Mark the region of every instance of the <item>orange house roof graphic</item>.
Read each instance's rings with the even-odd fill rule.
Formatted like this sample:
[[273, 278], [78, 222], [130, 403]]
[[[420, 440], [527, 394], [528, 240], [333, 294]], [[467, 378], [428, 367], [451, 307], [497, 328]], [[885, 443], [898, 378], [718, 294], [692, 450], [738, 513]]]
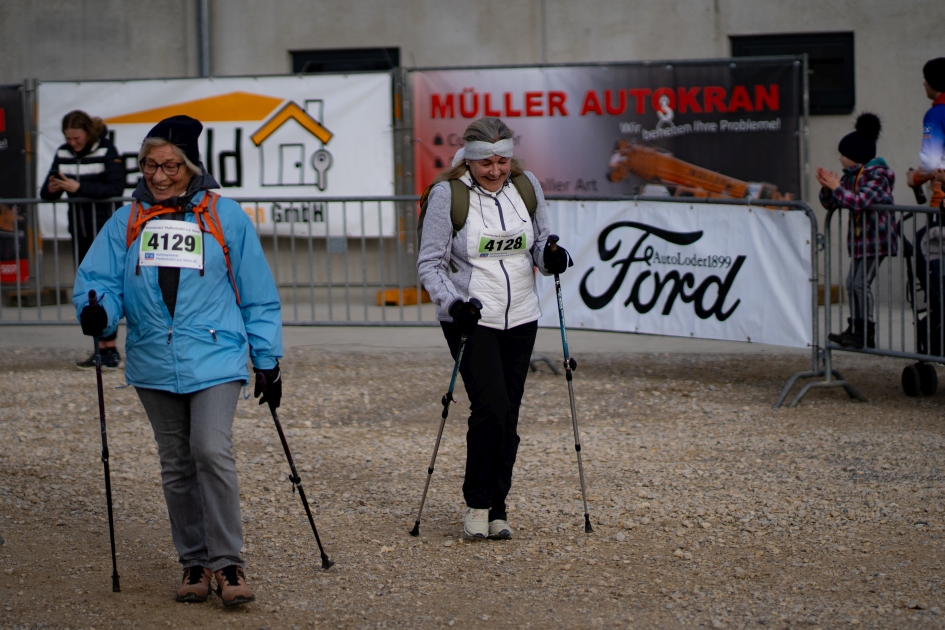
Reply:
[[[250, 138], [257, 147], [270, 136], [288, 120], [293, 119], [325, 145], [334, 135], [294, 102], [280, 98], [238, 91], [107, 118], [103, 121], [107, 124], [155, 124], [166, 118], [176, 115], [187, 115], [203, 122], [230, 122], [263, 121], [269, 119]], [[283, 106], [270, 117], [281, 104]]]
[[103, 120], [107, 124], [125, 124], [156, 123], [166, 118], [176, 115], [187, 115], [203, 122], [219, 122], [262, 121], [285, 100], [281, 98], [236, 91], [229, 93], [127, 114], [110, 117]]
[[258, 146], [287, 121], [293, 119], [325, 145], [334, 135], [294, 102], [289, 101], [255, 133], [251, 137], [253, 143]]

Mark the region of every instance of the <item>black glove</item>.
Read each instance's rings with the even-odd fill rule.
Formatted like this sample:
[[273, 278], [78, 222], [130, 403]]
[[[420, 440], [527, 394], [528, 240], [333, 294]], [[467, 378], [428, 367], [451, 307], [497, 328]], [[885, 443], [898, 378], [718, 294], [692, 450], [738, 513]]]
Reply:
[[276, 367], [269, 369], [263, 369], [253, 368], [256, 375], [255, 384], [254, 397], [260, 397], [259, 404], [268, 403], [271, 409], [277, 409], [280, 405], [282, 394], [282, 384], [280, 368], [277, 361]]
[[554, 275], [559, 275], [564, 273], [568, 267], [573, 266], [573, 262], [567, 250], [557, 244], [559, 237], [555, 235], [549, 235], [546, 245], [543, 252], [543, 260], [547, 272]]
[[449, 313], [461, 334], [467, 335], [473, 332], [476, 328], [481, 317], [482, 304], [476, 298], [472, 298], [468, 301], [457, 300], [450, 306]]
[[101, 337], [108, 323], [107, 311], [98, 303], [85, 306], [80, 313], [80, 322], [83, 334], [95, 337]]

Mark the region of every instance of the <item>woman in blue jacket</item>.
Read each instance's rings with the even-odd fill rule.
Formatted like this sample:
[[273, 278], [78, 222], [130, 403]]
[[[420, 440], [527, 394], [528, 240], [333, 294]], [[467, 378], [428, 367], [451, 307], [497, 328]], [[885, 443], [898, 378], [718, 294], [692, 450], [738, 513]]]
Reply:
[[[247, 360], [251, 357], [256, 375], [256, 396], [278, 408], [282, 386], [278, 362], [282, 354], [281, 312], [277, 290], [252, 223], [239, 205], [209, 191], [219, 186], [199, 161], [197, 140], [203, 125], [188, 116], [176, 116], [160, 122], [146, 136], [138, 158], [144, 177], [133, 194], [136, 201], [119, 209], [105, 225], [79, 268], [73, 299], [84, 334], [94, 336], [113, 334], [121, 317], [127, 318], [126, 379], [135, 387], [152, 426], [160, 456], [163, 486], [173, 538], [184, 572], [176, 600], [189, 603], [207, 600], [213, 578], [225, 606], [254, 600], [243, 573], [241, 516], [235, 462], [231, 449], [232, 425], [241, 386], [248, 382]], [[91, 306], [87, 296], [91, 289], [98, 295], [98, 305]]]

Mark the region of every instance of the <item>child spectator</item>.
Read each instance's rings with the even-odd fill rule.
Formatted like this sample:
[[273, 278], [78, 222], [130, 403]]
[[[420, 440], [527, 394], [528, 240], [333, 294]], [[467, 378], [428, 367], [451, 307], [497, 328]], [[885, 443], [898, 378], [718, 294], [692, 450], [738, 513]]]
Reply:
[[875, 328], [871, 287], [879, 265], [887, 255], [896, 256], [898, 249], [898, 234], [892, 213], [873, 211], [869, 208], [876, 204], [892, 204], [895, 174], [882, 157], [876, 157], [876, 143], [882, 127], [879, 118], [871, 113], [864, 113], [857, 117], [854, 131], [843, 137], [838, 146], [843, 171], [841, 176], [818, 166], [816, 177], [821, 186], [820, 201], [827, 210], [848, 209], [851, 215], [848, 223], [847, 248], [851, 259], [846, 284], [851, 306], [851, 316], [846, 331], [828, 334], [828, 339], [843, 346], [856, 348], [875, 347]]

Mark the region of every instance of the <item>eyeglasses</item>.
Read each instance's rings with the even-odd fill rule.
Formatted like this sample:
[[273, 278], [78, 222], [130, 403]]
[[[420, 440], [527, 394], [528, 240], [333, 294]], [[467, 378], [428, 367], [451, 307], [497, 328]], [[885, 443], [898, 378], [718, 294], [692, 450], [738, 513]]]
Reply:
[[176, 162], [168, 161], [161, 164], [149, 159], [144, 159], [139, 162], [142, 172], [148, 175], [153, 175], [160, 168], [167, 176], [174, 176], [179, 172], [181, 165], [182, 167], [186, 162]]

